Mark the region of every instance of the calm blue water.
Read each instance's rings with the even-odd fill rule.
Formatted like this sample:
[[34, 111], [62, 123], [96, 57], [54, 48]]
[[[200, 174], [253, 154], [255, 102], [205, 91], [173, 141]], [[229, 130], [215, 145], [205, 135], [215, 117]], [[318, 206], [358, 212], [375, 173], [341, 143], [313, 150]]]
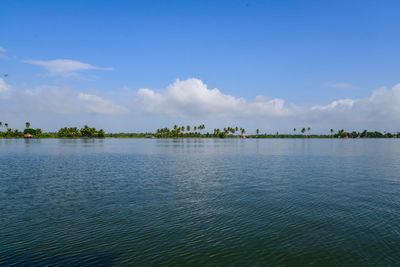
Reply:
[[394, 265], [400, 263], [400, 140], [393, 139], [363, 140], [274, 139], [270, 140], [233, 140], [207, 139], [176, 140], [120, 139], [90, 140], [32, 140], [0, 139], [0, 265], [105, 265], [170, 266], [191, 265], [264, 265]]

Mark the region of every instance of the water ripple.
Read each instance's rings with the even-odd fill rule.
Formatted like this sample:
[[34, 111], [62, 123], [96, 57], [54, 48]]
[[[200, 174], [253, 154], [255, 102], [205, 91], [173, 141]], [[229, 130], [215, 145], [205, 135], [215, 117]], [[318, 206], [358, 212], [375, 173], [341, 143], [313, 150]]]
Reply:
[[0, 265], [53, 266], [167, 265], [172, 266], [229, 265], [250, 265], [254, 266], [277, 265], [396, 265], [400, 260], [400, 143], [396, 140], [369, 140], [343, 143], [339, 140], [106, 140], [36, 140], [32, 143], [21, 140], [0, 140]]

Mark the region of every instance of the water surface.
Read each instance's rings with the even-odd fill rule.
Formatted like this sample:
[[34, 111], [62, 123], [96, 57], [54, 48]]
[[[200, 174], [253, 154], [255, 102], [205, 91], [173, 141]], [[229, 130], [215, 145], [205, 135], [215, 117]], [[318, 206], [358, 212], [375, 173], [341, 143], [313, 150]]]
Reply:
[[191, 265], [311, 265], [394, 265], [400, 263], [400, 139], [335, 140], [273, 139], [269, 140], [187, 139], [170, 140], [148, 139], [35, 139], [31, 140], [11, 139], [0, 139], [0, 265], [106, 265], [170, 266]]

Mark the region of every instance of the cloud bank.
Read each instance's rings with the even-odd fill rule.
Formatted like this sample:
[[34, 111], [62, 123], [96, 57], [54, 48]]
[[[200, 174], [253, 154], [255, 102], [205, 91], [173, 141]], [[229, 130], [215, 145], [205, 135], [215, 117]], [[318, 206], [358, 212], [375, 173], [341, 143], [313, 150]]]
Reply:
[[38, 111], [48, 113], [64, 115], [82, 115], [89, 114], [110, 115], [114, 115], [128, 112], [128, 109], [115, 103], [111, 100], [99, 95], [79, 92], [71, 88], [51, 86], [43, 86], [30, 90], [20, 91], [15, 97], [17, 102], [21, 103], [24, 107], [25, 110]]
[[25, 60], [24, 62], [29, 64], [36, 65], [43, 67], [47, 71], [48, 75], [55, 76], [74, 76], [78, 75], [78, 72], [88, 70], [113, 70], [113, 68], [108, 68], [98, 67], [85, 63], [78, 61], [71, 60], [65, 59], [57, 59], [55, 60], [42, 61], [40, 60]]
[[[339, 99], [325, 105], [302, 106], [288, 103], [279, 98], [271, 99], [264, 96], [258, 96], [251, 100], [223, 93], [218, 88], [210, 88], [199, 79], [177, 80], [166, 88], [159, 91], [143, 88], [138, 90], [133, 94], [127, 94], [126, 90], [114, 91], [112, 95], [108, 94], [79, 91], [72, 88], [48, 86], [42, 86], [29, 90], [19, 90], [7, 84], [4, 80], [0, 78], [0, 114], [7, 114], [11, 117], [18, 115], [23, 123], [26, 116], [35, 116], [43, 121], [47, 118], [50, 124], [60, 125], [60, 119], [56, 116], [64, 116], [61, 118], [79, 119], [89, 124], [94, 118], [98, 118], [99, 124], [113, 125], [119, 130], [133, 131], [129, 125], [146, 125], [146, 130], [153, 130], [160, 127], [170, 126], [176, 123], [203, 123], [211, 127], [234, 123], [249, 129], [256, 128], [271, 130], [290, 131], [295, 127], [311, 127], [326, 132], [331, 128], [336, 129], [342, 128], [350, 130], [374, 129], [381, 130], [400, 131], [400, 83], [391, 88], [383, 87], [376, 90], [368, 97], [357, 99]], [[35, 117], [29, 119], [35, 122]]]
[[316, 123], [325, 121], [334, 125], [340, 124], [349, 126], [353, 125], [356, 127], [387, 127], [399, 129], [400, 115], [400, 83], [389, 89], [386, 86], [374, 91], [370, 97], [362, 99], [343, 99], [335, 101], [327, 105], [323, 106], [318, 105], [311, 107], [307, 114], [307, 118], [311, 121], [315, 121]]
[[82, 105], [88, 113], [107, 114], [107, 115], [118, 114], [128, 112], [128, 109], [122, 106], [116, 104], [109, 100], [104, 99], [101, 97], [97, 95], [83, 93], [79, 93], [78, 97], [77, 98], [80, 103], [82, 103]]
[[300, 106], [293, 104], [288, 104], [282, 99], [270, 99], [264, 96], [258, 96], [250, 101], [230, 95], [221, 93], [217, 88], [210, 89], [201, 80], [195, 79], [177, 80], [163, 91], [158, 92], [148, 89], [138, 89], [137, 96], [140, 109], [149, 114], [163, 116], [190, 118], [192, 117], [205, 119], [226, 118], [265, 122], [270, 122], [288, 127], [295, 124], [311, 124], [320, 127], [349, 127], [353, 129], [368, 127], [376, 128], [395, 127], [400, 123], [400, 84], [396, 85], [391, 89], [383, 87], [373, 92], [370, 97], [362, 99], [340, 99], [326, 105]]
[[192, 78], [182, 81], [178, 79], [163, 92], [158, 92], [148, 89], [139, 89], [137, 95], [140, 106], [144, 111], [152, 114], [182, 117], [190, 116], [212, 118], [218, 117], [235, 116], [243, 117], [254, 116], [281, 117], [286, 117], [293, 114], [293, 108], [287, 107], [283, 99], [269, 99], [263, 96], [258, 96], [252, 101], [248, 101], [243, 98], [237, 98], [231, 95], [221, 93], [217, 88], [209, 89], [201, 80]]

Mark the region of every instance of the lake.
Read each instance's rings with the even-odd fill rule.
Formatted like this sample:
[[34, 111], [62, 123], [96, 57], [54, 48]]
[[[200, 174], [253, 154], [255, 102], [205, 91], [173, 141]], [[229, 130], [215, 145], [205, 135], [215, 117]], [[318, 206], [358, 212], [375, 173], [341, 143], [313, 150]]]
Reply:
[[0, 139], [0, 265], [55, 266], [93, 265], [98, 266], [122, 265], [155, 266], [245, 265], [249, 266], [286, 265], [394, 265], [400, 263], [400, 139], [262, 139], [31, 139]]

